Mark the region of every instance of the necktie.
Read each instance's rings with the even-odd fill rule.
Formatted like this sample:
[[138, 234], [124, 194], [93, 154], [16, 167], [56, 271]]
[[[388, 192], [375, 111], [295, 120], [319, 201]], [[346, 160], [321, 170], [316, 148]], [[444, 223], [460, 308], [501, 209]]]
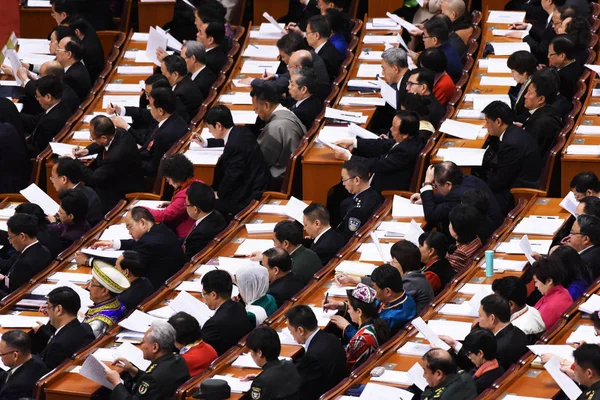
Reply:
[[14, 370], [13, 372], [13, 369], [10, 369], [8, 372], [8, 373], [6, 377], [5, 383], [10, 379], [13, 374]]
[[153, 144], [155, 135], [159, 129], [158, 123], [157, 125], [153, 130], [148, 139], [145, 143], [140, 150], [150, 150]]

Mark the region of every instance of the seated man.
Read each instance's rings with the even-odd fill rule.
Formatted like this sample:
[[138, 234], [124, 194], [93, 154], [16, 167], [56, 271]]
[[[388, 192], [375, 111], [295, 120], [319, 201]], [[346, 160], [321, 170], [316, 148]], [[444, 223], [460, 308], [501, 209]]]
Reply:
[[31, 351], [31, 340], [27, 333], [18, 329], [3, 332], [0, 344], [0, 350], [3, 364], [10, 369], [0, 371], [0, 398], [7, 399], [13, 399], [30, 398], [35, 389], [36, 383], [40, 378], [48, 372], [46, 365], [36, 356], [32, 356]]
[[187, 41], [183, 46], [181, 55], [185, 62], [192, 81], [196, 84], [202, 93], [204, 98], [207, 98], [213, 84], [217, 79], [217, 75], [207, 66], [206, 51], [203, 45], [196, 41]]
[[218, 75], [227, 62], [228, 57], [227, 52], [225, 34], [225, 26], [221, 23], [214, 21], [203, 25], [198, 31], [196, 39], [200, 44], [204, 46], [206, 53], [206, 66], [217, 75]]
[[305, 352], [296, 365], [301, 378], [300, 393], [300, 399], [317, 400], [324, 393], [331, 389], [347, 376], [345, 350], [340, 340], [331, 334], [321, 331], [318, 326], [316, 316], [310, 307], [306, 305], [296, 305], [286, 312], [287, 325], [292, 336], [297, 343], [305, 346]]
[[345, 243], [343, 236], [330, 226], [330, 216], [328, 211], [323, 205], [316, 203], [312, 203], [303, 210], [303, 225], [308, 235], [312, 240], [309, 247], [318, 256], [321, 261], [322, 266], [326, 266], [336, 255]]
[[292, 260], [289, 254], [284, 250], [280, 248], [274, 247], [263, 252], [261, 263], [267, 270], [270, 284], [268, 294], [274, 297], [278, 308], [282, 306], [285, 302], [289, 300], [297, 293], [305, 287], [304, 283], [298, 279], [292, 270]]
[[487, 182], [499, 205], [502, 215], [506, 215], [513, 207], [514, 201], [510, 189], [516, 187], [528, 187], [533, 188], [537, 186], [541, 173], [542, 164], [539, 149], [535, 140], [531, 135], [527, 135], [522, 129], [513, 124], [513, 113], [509, 106], [500, 101], [494, 101], [484, 108], [485, 123], [489, 136], [483, 147], [487, 149], [483, 159], [482, 167], [478, 168], [477, 175]]
[[427, 108], [428, 112], [427, 120], [436, 128], [439, 127], [446, 112], [446, 108], [438, 101], [433, 93], [434, 88], [435, 76], [434, 72], [430, 70], [422, 68], [418, 68], [412, 70], [408, 79], [406, 88], [408, 93], [417, 94], [428, 100]]
[[205, 342], [209, 344], [221, 355], [227, 351], [230, 347], [236, 345], [240, 339], [253, 329], [245, 308], [240, 302], [236, 302], [231, 299], [232, 289], [233, 285], [231, 276], [228, 272], [221, 270], [207, 272], [202, 278], [203, 292], [203, 299], [207, 306], [212, 310], [216, 310], [214, 315], [206, 321], [202, 328], [202, 335]]
[[301, 378], [295, 366], [291, 361], [283, 360], [279, 360], [279, 356], [281, 351], [281, 346], [278, 333], [272, 328], [267, 326], [262, 326], [253, 330], [248, 336], [246, 343], [253, 361], [263, 370], [258, 376], [254, 375], [250, 393], [251, 397], [255, 399], [266, 398], [271, 395], [274, 398], [293, 398], [298, 396], [301, 388]]
[[136, 251], [126, 250], [116, 260], [115, 268], [125, 276], [129, 282], [129, 287], [119, 294], [117, 297], [127, 310], [133, 310], [147, 298], [151, 296], [155, 290], [151, 282], [144, 276], [146, 273], [146, 269]]
[[83, 323], [87, 323], [91, 327], [96, 338], [102, 335], [119, 321], [128, 311], [117, 296], [130, 287], [128, 279], [118, 270], [110, 265], [98, 259], [94, 261], [92, 271], [92, 278], [87, 286], [90, 293], [90, 298], [94, 304], [88, 310], [85, 314]]
[[[173, 231], [163, 224], [156, 224], [152, 215], [145, 207], [133, 207], [127, 214], [125, 221], [128, 230], [133, 239], [105, 241], [99, 241], [93, 244], [92, 248], [108, 248], [124, 250], [135, 250], [138, 254], [142, 263], [147, 267], [146, 276], [156, 289], [162, 286], [169, 278], [180, 270], [186, 262], [179, 240]], [[76, 253], [76, 261], [81, 265], [93, 265], [94, 258], [88, 258], [84, 253]]]
[[335, 47], [329, 40], [331, 34], [331, 30], [327, 18], [322, 15], [317, 15], [310, 18], [308, 21], [306, 29], [306, 40], [309, 45], [323, 60], [326, 66], [330, 81], [334, 81], [338, 74], [341, 65], [344, 60], [344, 55], [340, 54]]
[[157, 321], [152, 323], [150, 327], [145, 333], [142, 347], [144, 359], [152, 362], [149, 368], [143, 371], [134, 366], [129, 360], [119, 357], [112, 363], [124, 365], [122, 375], [117, 370], [106, 369], [106, 379], [115, 386], [111, 395], [111, 399], [116, 400], [143, 398], [162, 399], [171, 398], [179, 387], [190, 378], [186, 362], [181, 356], [173, 353], [175, 345], [175, 329], [166, 321]]
[[596, 344], [583, 344], [575, 349], [573, 353], [574, 362], [573, 367], [573, 376], [574, 380], [584, 386], [584, 391], [580, 397], [586, 399], [597, 399], [600, 392], [600, 347]]
[[194, 182], [188, 187], [186, 195], [186, 209], [187, 213], [195, 222], [189, 233], [182, 241], [182, 246], [187, 258], [190, 259], [200, 252], [221, 232], [227, 227], [227, 221], [219, 211], [215, 209], [215, 195], [211, 187], [201, 182]]
[[468, 14], [467, 6], [464, 0], [447, 0], [441, 2], [441, 10], [442, 14], [448, 17], [451, 23], [450, 28], [451, 33], [450, 36], [455, 35], [461, 39], [465, 45], [468, 45], [468, 41], [472, 34], [474, 29]]
[[291, 154], [295, 151], [306, 132], [305, 127], [295, 114], [280, 104], [279, 95], [274, 85], [267, 81], [253, 80], [251, 95], [254, 110], [265, 125], [258, 139], [258, 143], [262, 152], [266, 165], [269, 169], [272, 179], [272, 186], [276, 188], [285, 175], [287, 164]]
[[39, 242], [37, 238], [38, 230], [38, 221], [35, 216], [26, 214], [17, 213], [8, 219], [7, 224], [8, 241], [15, 250], [12, 256], [6, 260], [0, 260], [0, 291], [3, 292], [2, 296], [13, 292], [29, 281], [32, 277], [43, 270], [51, 263], [52, 259], [51, 255], [48, 249]]
[[[265, 152], [272, 153], [264, 147], [274, 145], [271, 140], [285, 140], [282, 129], [290, 126], [285, 122], [279, 123], [280, 116], [283, 120], [290, 115], [272, 112], [263, 120], [268, 120], [267, 125], [259, 138], [258, 142], [252, 133], [246, 127], [235, 126], [231, 112], [226, 106], [218, 105], [212, 107], [208, 112], [204, 120], [210, 132], [215, 138], [204, 141], [201, 136], [196, 136], [195, 140], [203, 146], [214, 147], [220, 147], [224, 146], [224, 150], [215, 167], [214, 177], [212, 186], [216, 196], [215, 208], [224, 214], [235, 215], [246, 207], [253, 200], [259, 200], [266, 189], [269, 182], [270, 176], [265, 160], [267, 156]], [[261, 106], [268, 103], [257, 102], [257, 106], [264, 110]], [[290, 139], [289, 145], [295, 147], [294, 139]], [[271, 157], [271, 167], [275, 160]], [[289, 132], [290, 136], [294, 136], [294, 132]]]
[[587, 264], [591, 271], [594, 279], [597, 279], [600, 275], [600, 218], [592, 215], [579, 215], [573, 225], [570, 234], [561, 243], [571, 247], [577, 251], [581, 256], [582, 260]]
[[288, 89], [290, 96], [294, 101], [289, 108], [300, 120], [307, 131], [311, 128], [316, 118], [323, 110], [323, 102], [314, 94], [318, 91], [317, 84], [317, 79], [313, 70], [309, 68], [299, 68], [293, 70], [290, 79]]
[[82, 60], [85, 55], [82, 42], [75, 36], [67, 36], [59, 41], [56, 51], [56, 59], [61, 65], [65, 69], [64, 82], [75, 91], [81, 102], [85, 100], [90, 93], [92, 87], [92, 83], [87, 69], [83, 64]]
[[42, 326], [34, 327], [29, 334], [32, 340], [32, 350], [38, 354], [50, 371], [71, 357], [76, 351], [92, 342], [95, 338], [91, 327], [87, 324], [78, 321], [77, 314], [82, 305], [79, 295], [71, 288], [62, 286], [54, 289], [47, 295], [47, 313], [50, 321]]
[[552, 40], [549, 45], [548, 54], [549, 66], [556, 68], [558, 72], [560, 85], [559, 90], [560, 95], [564, 96], [566, 100], [570, 102], [577, 88], [577, 83], [582, 73], [582, 66], [576, 60], [576, 47], [574, 42], [566, 35], [559, 35]]
[[58, 213], [54, 216], [48, 215], [47, 219], [57, 223], [49, 225], [49, 229], [52, 234], [59, 237], [61, 245], [61, 252], [65, 250], [75, 242], [83, 237], [91, 228], [86, 219], [88, 211], [88, 203], [87, 199], [83, 193], [73, 189], [60, 191], [58, 194], [60, 201], [60, 207]]
[[458, 370], [457, 366], [452, 357], [447, 351], [438, 348], [434, 348], [425, 353], [422, 358], [424, 373], [424, 377], [428, 385], [423, 392], [421, 396], [422, 399], [435, 398], [441, 400], [451, 400], [459, 398], [466, 400], [474, 400], [477, 396], [477, 391], [475, 383], [470, 374]]
[[103, 46], [93, 26], [81, 16], [74, 15], [67, 18], [64, 22], [67, 22], [69, 27], [74, 29], [76, 36], [81, 41], [83, 48], [83, 54], [82, 59], [83, 63], [87, 69], [90, 79], [91, 84], [93, 85], [106, 65], [105, 64]]
[[419, 135], [419, 117], [414, 111], [399, 111], [394, 118], [390, 130], [392, 139], [364, 139], [360, 138], [339, 140], [334, 144], [352, 150], [352, 154], [339, 150], [334, 150], [334, 154], [337, 159], [363, 162], [371, 175], [370, 182], [372, 188], [379, 193], [385, 190], [408, 190], [420, 151], [425, 144]]
[[569, 186], [571, 191], [574, 195], [577, 201], [580, 201], [584, 198], [589, 196], [600, 197], [600, 181], [594, 172], [581, 172], [574, 176], [571, 181]]
[[185, 107], [190, 119], [195, 117], [204, 99], [204, 97], [198, 86], [193, 82], [188, 74], [188, 70], [184, 60], [180, 55], [173, 54], [165, 57], [161, 63], [161, 72], [168, 80], [172, 88], [173, 93], [181, 100]]
[[316, 272], [320, 270], [323, 266], [319, 257], [314, 251], [305, 247], [302, 243], [302, 227], [295, 221], [286, 220], [276, 223], [273, 233], [273, 240], [275, 247], [283, 249], [290, 255], [292, 264], [292, 271], [299, 280], [305, 285], [310, 281]]

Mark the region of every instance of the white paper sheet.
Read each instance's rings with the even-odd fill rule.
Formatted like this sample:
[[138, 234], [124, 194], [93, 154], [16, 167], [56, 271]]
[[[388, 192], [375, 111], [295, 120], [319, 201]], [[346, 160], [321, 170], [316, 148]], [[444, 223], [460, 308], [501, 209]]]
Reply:
[[474, 317], [474, 318], [478, 317], [478, 312], [471, 307], [468, 302], [464, 302], [459, 304], [447, 303], [442, 306], [437, 312], [441, 315], [446, 315], [468, 317]]
[[526, 51], [530, 51], [530, 46], [525, 42], [490, 42], [490, 43], [494, 49], [494, 54], [497, 56], [511, 56], [514, 52], [523, 50]]
[[[512, 254], [524, 254], [519, 244], [521, 239], [512, 239], [508, 242], [503, 242], [496, 248], [496, 252]], [[533, 250], [540, 254], [548, 254], [552, 241], [550, 240], [530, 240], [530, 243]]]
[[293, 218], [301, 224], [303, 224], [303, 212], [309, 205], [293, 196], [288, 200], [284, 211], [286, 215]]
[[319, 137], [316, 138], [316, 143], [323, 145], [335, 151], [340, 151], [346, 154], [347, 155], [351, 155], [350, 151], [344, 148], [333, 143], [324, 141]]
[[580, 344], [583, 342], [591, 344], [600, 344], [600, 337], [595, 335], [595, 330], [593, 325], [580, 325], [571, 334], [566, 341], [567, 344]]
[[141, 75], [148, 76], [153, 74], [153, 67], [151, 66], [118, 66], [117, 68], [117, 72], [118, 74], [127, 75]]
[[357, 77], [362, 78], [374, 78], [378, 76], [383, 76], [382, 68], [380, 64], [374, 64], [360, 63], [357, 73]]
[[106, 249], [100, 248], [94, 249], [88, 248], [84, 248], [80, 251], [83, 253], [89, 255], [93, 257], [116, 258], [118, 258], [123, 252], [122, 250]]
[[464, 294], [474, 295], [476, 293], [483, 287], [492, 292], [492, 285], [488, 284], [478, 284], [466, 283], [459, 289], [459, 293]]
[[534, 354], [538, 356], [535, 361], [542, 363], [541, 362], [541, 356], [544, 354], [551, 354], [560, 358], [568, 360], [572, 362], [574, 361], [573, 354], [575, 348], [569, 345], [562, 345], [556, 344], [554, 345], [527, 345], [528, 349]]
[[258, 58], [271, 59], [276, 60], [279, 56], [279, 50], [277, 46], [271, 45], [265, 45], [249, 44], [247, 48], [244, 51], [242, 55], [244, 57]]
[[591, 135], [599, 135], [600, 133], [600, 126], [599, 126], [580, 125], [575, 129], [576, 134]]
[[274, 243], [272, 240], [264, 239], [245, 239], [238, 247], [235, 253], [237, 255], [241, 255], [248, 256], [254, 252], [254, 251], [258, 251], [263, 252], [270, 248], [274, 247]]
[[310, 306], [310, 307], [314, 313], [317, 319], [318, 325], [320, 327], [326, 327], [329, 323], [331, 319], [331, 317], [337, 313], [337, 311], [335, 310], [324, 310], [323, 308], [319, 307]]
[[156, 52], [159, 48], [166, 51], [168, 39], [165, 33], [158, 30], [152, 27], [150, 27], [149, 35], [145, 52], [146, 57], [157, 66], [160, 66], [161, 64], [156, 55]]
[[[385, 260], [381, 257], [380, 253], [374, 243], [364, 243], [359, 247], [358, 251], [360, 254], [359, 260], [362, 261], [385, 262]], [[385, 254], [389, 254], [393, 243], [380, 243], [380, 245]]]
[[255, 124], [258, 117], [258, 116], [254, 111], [238, 110], [233, 110], [231, 111], [234, 123], [234, 124], [238, 125], [245, 124]]
[[473, 110], [482, 110], [493, 101], [501, 101], [510, 106], [511, 106], [510, 96], [506, 95], [501, 95], [471, 94], [467, 94], [465, 98], [465, 102], [471, 100], [473, 103]]
[[398, 38], [395, 36], [388, 36], [378, 35], [366, 34], [363, 39], [363, 43], [366, 44], [393, 44], [398, 43]]
[[479, 111], [481, 110], [462, 109], [457, 112], [455, 118], [460, 119], [475, 119], [482, 120], [485, 118], [484, 114]]
[[202, 284], [200, 280], [190, 280], [186, 281], [183, 281], [177, 286], [175, 290], [180, 291], [184, 291], [200, 293], [202, 292]]
[[347, 87], [349, 88], [353, 88], [353, 90], [357, 90], [373, 91], [379, 88], [379, 83], [377, 80], [371, 79], [350, 79], [348, 82]]
[[380, 85], [380, 94], [387, 104], [389, 104], [393, 109], [397, 109], [397, 91], [393, 89], [393, 88], [380, 78], [379, 77]]
[[378, 266], [370, 263], [351, 261], [345, 260], [336, 266], [335, 271], [338, 273], [357, 276], [370, 276], [374, 269]]
[[370, 382], [378, 382], [409, 386], [414, 383], [405, 371], [385, 370], [381, 376], [376, 377], [372, 376], [370, 379]]
[[105, 109], [111, 104], [113, 105], [117, 105], [121, 107], [139, 107], [139, 95], [104, 95], [102, 99], [102, 108]]
[[[56, 154], [61, 157], [67, 157], [73, 154], [73, 150], [75, 150], [80, 146], [65, 143], [55, 142], [50, 142], [49, 144], [54, 154]], [[92, 155], [90, 155], [83, 157], [77, 157], [81, 160], [88, 159], [94, 159], [97, 157], [97, 153]], [[89, 133], [87, 139], [89, 141]]]
[[150, 365], [151, 361], [144, 359], [142, 350], [130, 343], [126, 342], [115, 349], [116, 356], [126, 359], [140, 369], [145, 371]]
[[106, 377], [106, 372], [109, 368], [108, 366], [94, 356], [94, 354], [92, 354], [87, 357], [79, 371], [79, 374], [109, 389], [114, 389], [114, 385], [110, 383]]
[[[17, 71], [21, 64], [18, 57], [17, 52], [13, 49], [7, 49], [5, 46], [3, 53], [4, 57], [5, 56], [9, 63], [13, 71]], [[23, 85], [23, 81], [15, 74], [14, 76], [15, 80], [19, 85]]]
[[106, 86], [106, 92], [127, 93], [141, 93], [142, 88], [140, 84], [121, 84], [111, 83]]
[[51, 275], [46, 279], [49, 281], [56, 281], [56, 282], [65, 280], [70, 282], [77, 283], [85, 284], [91, 280], [92, 275], [90, 274], [63, 272], [58, 271]]
[[[494, 271], [513, 271], [518, 272], [523, 271], [527, 263], [526, 261], [511, 260], [494, 258]], [[484, 262], [481, 266], [482, 270], [486, 267]]]
[[580, 310], [589, 314], [591, 314], [599, 310], [600, 310], [600, 296], [596, 294], [592, 294], [584, 303], [579, 306], [579, 310]]
[[406, 355], [410, 355], [414, 356], [421, 357], [428, 351], [432, 348], [429, 344], [414, 342], [408, 341], [396, 351], [399, 354]]
[[246, 223], [245, 226], [248, 233], [249, 234], [260, 234], [271, 233], [274, 231], [275, 225], [278, 223]]
[[108, 227], [103, 231], [99, 239], [100, 240], [123, 240], [132, 239], [132, 238], [125, 224], [116, 224]]
[[359, 59], [362, 60], [378, 61], [382, 59], [382, 57], [383, 51], [382, 51], [363, 50], [360, 54]]
[[363, 124], [366, 123], [368, 117], [361, 112], [354, 112], [326, 107], [325, 118], [329, 118], [351, 122], [359, 124]]
[[286, 215], [285, 212], [285, 205], [269, 204], [263, 204], [257, 209], [257, 213], [271, 214], [276, 215]]
[[0, 326], [3, 328], [31, 328], [37, 325], [38, 323], [45, 324], [49, 321], [49, 317], [37, 316], [8, 315], [0, 315]]
[[569, 145], [567, 148], [567, 154], [582, 155], [594, 155], [592, 156], [600, 155], [600, 145]]
[[419, 238], [424, 232], [420, 225], [421, 224], [419, 224], [413, 220], [411, 220], [407, 233], [405, 236], [405, 240], [406, 240], [414, 244], [416, 245], [414, 246], [419, 246]]
[[517, 82], [511, 77], [499, 77], [487, 76], [483, 76], [480, 81], [480, 86], [500, 86], [509, 87], [516, 86]]
[[145, 333], [149, 328], [152, 323], [156, 321], [161, 321], [161, 319], [152, 316], [139, 310], [135, 310], [128, 318], [124, 319], [119, 322], [119, 326], [136, 332]]
[[556, 357], [552, 357], [552, 359], [545, 364], [544, 367], [567, 396], [571, 400], [577, 400], [582, 393], [582, 391], [573, 380], [560, 370], [560, 360]]
[[58, 211], [60, 207], [54, 200], [43, 191], [34, 183], [19, 192], [31, 203], [39, 205], [47, 215], [55, 215]]
[[203, 326], [206, 321], [214, 315], [214, 311], [209, 309], [207, 305], [185, 291], [181, 291], [168, 305], [177, 312], [184, 312], [189, 314], [195, 318], [199, 323], [201, 327]]
[[32, 8], [46, 8], [46, 7], [50, 8], [51, 6], [50, 0], [28, 0], [27, 5], [27, 7]]
[[454, 162], [457, 166], [480, 166], [483, 164], [483, 160], [486, 150], [487, 149], [465, 148], [442, 148], [438, 150], [437, 155], [443, 158], [444, 161], [450, 161]]
[[428, 386], [427, 382], [424, 377], [424, 370], [422, 366], [417, 362], [406, 372], [412, 381], [420, 390], [424, 390]]
[[240, 92], [238, 93], [232, 93], [221, 95], [218, 100], [220, 102], [229, 104], [244, 105], [252, 105], [252, 99], [249, 92]]
[[386, 100], [382, 98], [376, 97], [363, 97], [349, 96], [345, 96], [340, 99], [339, 104], [343, 106], [385, 106]]
[[512, 233], [519, 234], [529, 234], [536, 235], [553, 236], [561, 227], [566, 220], [557, 218], [538, 216], [540, 217], [530, 216], [529, 217], [523, 218], [514, 229]]
[[246, 60], [242, 66], [241, 73], [246, 74], [257, 74], [264, 75], [265, 73], [270, 74], [275, 74], [279, 66], [280, 62], [278, 61], [266, 61], [250, 60]]
[[532, 255], [533, 252], [532, 247], [527, 235], [524, 235], [519, 242], [519, 245], [525, 256], [530, 264], [534, 264], [535, 260]]
[[402, 26], [404, 28], [410, 32], [410, 31], [414, 30], [418, 30], [418, 27], [403, 19], [396, 15], [389, 12], [386, 12], [387, 17], [391, 19]]
[[428, 340], [431, 346], [436, 348], [440, 348], [444, 350], [449, 350], [450, 346], [443, 342], [433, 330], [421, 317], [416, 317], [411, 323], [420, 333], [424, 337]]
[[[472, 327], [470, 322], [463, 322], [447, 320], [433, 319], [429, 320], [427, 324], [432, 331], [437, 335], [446, 335], [451, 337], [455, 340], [462, 341], [470, 332]], [[421, 332], [417, 337], [425, 337]], [[432, 346], [437, 347], [441, 347], [433, 343]], [[444, 349], [448, 349], [450, 347], [444, 347]], [[441, 343], [446, 343], [440, 340]]]
[[400, 196], [394, 195], [393, 203], [392, 208], [392, 216], [395, 218], [420, 217], [424, 217], [423, 205], [419, 204], [411, 204], [409, 199], [406, 199]]
[[488, 23], [499, 23], [510, 24], [516, 22], [523, 22], [525, 18], [526, 13], [519, 11], [500, 11], [494, 10], [489, 13], [487, 20]]
[[392, 399], [407, 400], [412, 400], [414, 394], [406, 390], [394, 387], [369, 382], [365, 386], [359, 398], [359, 399], [378, 400], [388, 400]]
[[240, 378], [236, 378], [232, 376], [226, 375], [221, 375], [217, 374], [212, 377], [212, 379], [219, 379], [227, 381], [227, 382], [231, 389], [231, 393], [243, 393], [249, 391], [253, 381], [243, 381], [242, 382]]
[[477, 139], [482, 126], [458, 121], [450, 119], [446, 119], [442, 124], [439, 129], [441, 132], [457, 137], [468, 140], [472, 140]]

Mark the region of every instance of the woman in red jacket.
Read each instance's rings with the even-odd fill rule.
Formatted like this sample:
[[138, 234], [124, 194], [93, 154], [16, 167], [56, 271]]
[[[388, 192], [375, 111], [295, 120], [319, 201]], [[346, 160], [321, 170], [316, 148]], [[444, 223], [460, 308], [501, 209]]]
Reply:
[[447, 61], [445, 54], [438, 48], [429, 48], [421, 52], [417, 61], [420, 67], [429, 69], [435, 73], [435, 76], [433, 92], [437, 100], [445, 107], [454, 95], [456, 88], [455, 84], [450, 76], [446, 73]]
[[172, 325], [176, 332], [175, 345], [186, 362], [189, 372], [192, 377], [204, 372], [218, 356], [217, 353], [212, 346], [202, 340], [202, 334], [199, 322], [192, 316], [184, 312], [178, 312], [169, 318], [168, 322]]

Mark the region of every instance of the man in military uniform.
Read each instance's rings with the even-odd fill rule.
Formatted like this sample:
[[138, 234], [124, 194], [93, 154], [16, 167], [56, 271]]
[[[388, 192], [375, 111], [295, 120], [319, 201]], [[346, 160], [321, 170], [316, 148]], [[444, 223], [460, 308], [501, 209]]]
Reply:
[[116, 296], [130, 287], [130, 283], [125, 275], [111, 265], [99, 259], [93, 260], [92, 276], [93, 276], [88, 286], [90, 297], [94, 304], [88, 310], [85, 315], [83, 322], [90, 325], [96, 338], [103, 334], [121, 319], [126, 314], [127, 309]]
[[173, 354], [175, 339], [175, 329], [168, 323], [164, 321], [155, 321], [145, 334], [141, 347], [144, 359], [151, 361], [151, 365], [145, 371], [141, 371], [127, 360], [122, 358], [117, 358], [112, 365], [123, 365], [123, 382], [119, 373], [114, 370], [106, 370], [106, 376], [108, 381], [115, 385], [110, 398], [112, 400], [139, 400], [143, 399], [154, 400], [164, 400], [172, 397], [178, 387], [190, 378], [187, 366], [184, 359], [180, 356]]
[[250, 349], [250, 354], [255, 363], [264, 370], [258, 376], [254, 375], [248, 375], [243, 379], [248, 380], [252, 378], [253, 382], [249, 393], [252, 400], [298, 400], [301, 378], [294, 364], [289, 361], [283, 361], [279, 360], [281, 346], [278, 334], [272, 327], [257, 327], [249, 334], [245, 345]]
[[574, 379], [582, 385], [584, 386], [583, 391], [578, 400], [600, 400], [600, 347], [595, 344], [581, 344], [573, 353], [574, 358], [573, 371]]
[[354, 235], [356, 231], [364, 225], [382, 203], [383, 199], [370, 185], [368, 167], [363, 163], [352, 159], [344, 162], [341, 174], [341, 182], [345, 188], [352, 196], [341, 202], [340, 209], [341, 221], [336, 230], [341, 233], [347, 242]]
[[446, 351], [438, 348], [434, 348], [425, 353], [422, 359], [423, 361], [424, 377], [428, 384], [421, 396], [421, 400], [471, 400], [477, 398], [477, 391], [474, 380], [470, 374], [459, 371], [450, 354]]

